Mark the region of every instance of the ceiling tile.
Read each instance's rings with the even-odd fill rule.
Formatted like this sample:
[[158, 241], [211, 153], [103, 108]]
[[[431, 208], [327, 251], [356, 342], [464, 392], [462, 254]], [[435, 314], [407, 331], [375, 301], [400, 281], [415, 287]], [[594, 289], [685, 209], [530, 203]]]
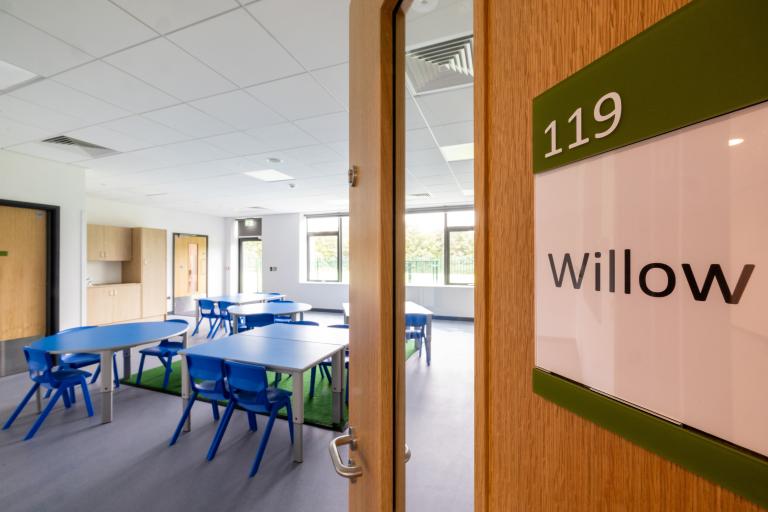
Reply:
[[450, 171], [445, 163], [435, 165], [414, 165], [406, 164], [408, 172], [419, 178], [430, 176], [442, 176], [451, 172]]
[[134, 173], [149, 169], [166, 167], [172, 165], [174, 160], [173, 155], [162, 148], [150, 148], [81, 162], [80, 165], [87, 168], [110, 172], [111, 173]]
[[318, 81], [323, 86], [348, 110], [349, 108], [349, 67], [348, 62], [337, 66], [333, 66], [313, 71], [312, 74]]
[[450, 162], [449, 164], [455, 173], [474, 173], [474, 159], [467, 160]]
[[317, 144], [318, 140], [307, 133], [292, 123], [284, 123], [277, 125], [248, 131], [246, 132], [268, 148], [264, 151], [271, 151], [287, 149]]
[[147, 113], [143, 115], [145, 117], [167, 126], [192, 137], [206, 137], [234, 131], [232, 127], [208, 115], [185, 104]]
[[339, 156], [336, 152], [324, 145], [315, 145], [283, 151], [283, 155], [285, 155], [288, 162], [295, 161], [307, 165], [333, 161], [338, 161]]
[[294, 123], [321, 142], [329, 143], [343, 141], [349, 139], [349, 132], [348, 123], [349, 115], [346, 111], [339, 113], [312, 118], [297, 121]]
[[83, 52], [54, 38], [47, 34], [5, 13], [0, 12], [0, 59], [42, 76], [49, 76], [91, 60], [90, 56]]
[[238, 6], [238, 3], [233, 0], [112, 0], [158, 32], [163, 34], [184, 27]]
[[236, 88], [232, 83], [165, 39], [157, 39], [108, 57], [104, 60], [111, 64], [180, 99], [187, 101], [225, 92]]
[[343, 159], [348, 160], [349, 150], [349, 140], [344, 140], [346, 141], [341, 141], [327, 144], [328, 148], [329, 147], [339, 154]]
[[109, 148], [121, 152], [127, 152], [145, 148], [154, 145], [143, 141], [139, 140], [114, 130], [107, 128], [102, 125], [97, 125], [67, 132], [66, 131], [65, 135], [87, 142]]
[[188, 139], [190, 137], [166, 126], [141, 116], [132, 116], [120, 119], [101, 124], [100, 126], [114, 131], [141, 142], [146, 146], [155, 146], [169, 144]]
[[10, 95], [16, 98], [36, 104], [64, 114], [84, 120], [88, 124], [94, 124], [129, 115], [129, 112], [54, 81], [48, 79], [14, 90]]
[[14, 97], [8, 94], [0, 95], [0, 115], [21, 123], [31, 125], [42, 129], [56, 133], [78, 128], [89, 124], [82, 120]]
[[242, 156], [245, 155], [258, 154], [270, 150], [269, 146], [253, 137], [242, 132], [233, 132], [208, 138], [202, 140], [216, 147], [233, 154]]
[[266, 106], [243, 91], [234, 91], [196, 101], [191, 103], [194, 107], [238, 129], [245, 130], [278, 124], [286, 120]]
[[427, 128], [410, 130], [406, 131], [406, 151], [432, 149], [437, 147], [430, 132]]
[[343, 106], [330, 95], [311, 75], [305, 73], [299, 75], [251, 87], [247, 91], [262, 102], [276, 111], [289, 120], [295, 120], [343, 111]]
[[316, 69], [349, 61], [349, 0], [295, 0], [288, 2], [281, 0], [262, 0], [246, 7], [293, 56], [308, 69]]
[[438, 149], [434, 148], [432, 149], [420, 150], [406, 151], [405, 161], [408, 168], [415, 166], [440, 165], [441, 164], [445, 165], [445, 161], [441, 153]]
[[108, 64], [101, 61], [95, 61], [58, 75], [53, 80], [125, 109], [133, 113], [140, 113], [180, 103], [177, 99]]
[[0, 148], [35, 140], [40, 140], [53, 134], [43, 129], [31, 126], [6, 118], [0, 117]]
[[473, 120], [473, 101], [474, 87], [463, 87], [465, 88], [456, 89], [417, 97], [416, 100], [419, 104], [424, 112], [427, 122], [433, 127], [441, 125]]
[[434, 134], [440, 146], [445, 146], [469, 143], [473, 142], [474, 136], [473, 121], [463, 122], [437, 126], [432, 127]]
[[7, 150], [28, 155], [64, 163], [70, 163], [80, 161], [84, 159], [82, 152], [76, 151], [69, 146], [64, 146], [56, 144], [46, 143], [36, 141], [6, 148]]
[[[301, 67], [259, 24], [241, 8], [174, 33], [168, 37], [180, 46], [234, 82], [243, 87], [280, 78], [301, 72]], [[303, 15], [291, 18], [303, 18]]]
[[412, 98], [408, 98], [406, 102], [406, 130], [410, 130], [415, 129], [422, 128], [426, 127], [423, 117], [420, 112], [415, 102]]
[[68, 0], [64, 2], [59, 0], [0, 0], [0, 8], [38, 28], [96, 57], [100, 57], [138, 43], [156, 37], [156, 33], [118, 7], [106, 0]]

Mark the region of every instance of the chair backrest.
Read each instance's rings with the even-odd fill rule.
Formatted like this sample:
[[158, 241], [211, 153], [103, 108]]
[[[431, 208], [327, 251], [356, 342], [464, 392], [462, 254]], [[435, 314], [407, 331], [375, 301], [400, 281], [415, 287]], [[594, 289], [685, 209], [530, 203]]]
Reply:
[[206, 391], [225, 394], [226, 390], [224, 378], [225, 372], [223, 360], [205, 356], [186, 354], [191, 385], [194, 389], [198, 389], [195, 381], [212, 381], [216, 382], [214, 390], [206, 389]]
[[214, 314], [215, 307], [215, 303], [208, 299], [199, 299], [198, 302], [200, 310], [202, 316], [209, 316]]
[[225, 368], [226, 375], [231, 394], [237, 399], [240, 392], [245, 392], [249, 393], [249, 402], [254, 402], [264, 405], [268, 405], [267, 394], [268, 381], [265, 367], [256, 365], [240, 363], [231, 361], [225, 361]]
[[219, 312], [219, 316], [224, 319], [229, 319], [229, 315], [228, 308], [231, 306], [235, 305], [234, 303], [225, 301], [220, 301], [218, 304]]
[[53, 364], [52, 356], [48, 352], [30, 347], [24, 347], [24, 352], [28, 367], [29, 374], [31, 379], [37, 382], [52, 382], [51, 371]]
[[405, 324], [406, 328], [411, 327], [417, 328], [421, 328], [426, 327], [427, 323], [427, 315], [421, 314], [406, 314], [405, 319]]
[[305, 320], [302, 320], [298, 321], [293, 321], [287, 322], [288, 324], [295, 325], [320, 326], [319, 325], [319, 323], [312, 321]]
[[269, 302], [278, 303], [294, 303], [295, 301], [287, 299], [274, 299], [276, 300], [272, 300]]
[[275, 323], [275, 316], [272, 314], [268, 314], [264, 314], [248, 315], [240, 318], [244, 318], [245, 325], [246, 329], [251, 329], [256, 327], [260, 327], [268, 325]]
[[62, 330], [57, 333], [59, 334], [80, 331], [82, 330], [96, 328], [96, 326], [77, 326], [79, 327], [74, 327]]
[[334, 328], [349, 329], [349, 325], [347, 324], [336, 324], [332, 325], [327, 326], [330, 328]]

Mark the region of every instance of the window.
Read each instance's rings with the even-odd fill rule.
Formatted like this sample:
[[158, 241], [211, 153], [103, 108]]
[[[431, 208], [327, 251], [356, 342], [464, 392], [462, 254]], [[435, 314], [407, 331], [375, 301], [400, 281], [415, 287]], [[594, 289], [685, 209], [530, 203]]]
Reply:
[[348, 229], [348, 217], [336, 216], [306, 218], [307, 242], [307, 281], [326, 282], [335, 282], [348, 281], [349, 270], [348, 265], [349, 250]]
[[407, 285], [474, 285], [474, 212], [470, 210], [450, 210], [448, 211], [411, 212], [406, 215], [406, 247], [405, 268]]
[[446, 212], [446, 255], [447, 263], [446, 280], [447, 284], [474, 285], [474, 212], [470, 210], [464, 211], [452, 211]]

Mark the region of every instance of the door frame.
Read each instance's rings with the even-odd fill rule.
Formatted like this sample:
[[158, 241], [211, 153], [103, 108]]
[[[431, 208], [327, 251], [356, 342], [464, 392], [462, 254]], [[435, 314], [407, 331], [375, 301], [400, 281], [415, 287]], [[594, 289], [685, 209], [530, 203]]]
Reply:
[[[253, 236], [251, 237], [238, 237], [238, 292], [243, 294], [243, 290], [242, 283], [243, 285], [242, 272], [243, 267], [242, 258], [242, 246], [243, 242], [254, 241], [258, 241], [263, 244], [263, 240], [261, 236]], [[262, 269], [262, 288], [263, 286], [263, 267]], [[262, 262], [263, 260], [263, 245], [262, 246]]]
[[206, 239], [206, 277], [205, 281], [206, 289], [206, 295], [208, 294], [209, 288], [208, 289], [209, 283], [209, 239], [209, 235], [177, 232], [172, 232], [172, 253], [171, 257], [172, 265], [172, 282], [172, 314], [176, 314], [175, 307], [176, 292], [175, 287], [175, 281], [176, 267], [175, 263], [176, 247], [176, 236], [201, 237]]
[[47, 212], [46, 221], [47, 241], [46, 258], [46, 336], [59, 331], [60, 313], [59, 309], [60, 281], [60, 206], [11, 200], [0, 199], [0, 206], [4, 206], [27, 209], [40, 210]]

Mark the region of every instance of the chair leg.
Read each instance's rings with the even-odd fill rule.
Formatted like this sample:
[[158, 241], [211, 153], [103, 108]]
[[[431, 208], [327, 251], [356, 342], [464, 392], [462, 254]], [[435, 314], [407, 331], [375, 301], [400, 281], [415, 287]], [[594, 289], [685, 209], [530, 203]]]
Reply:
[[315, 366], [316, 367], [312, 367], [311, 372], [310, 383], [309, 398], [313, 398], [315, 393], [315, 389], [316, 371], [317, 367]]
[[253, 477], [257, 472], [266, 448], [277, 413], [277, 407], [273, 407], [266, 427], [261, 439], [258, 451], [249, 475], [249, 477]]
[[142, 354], [140, 359], [140, 363], [136, 381], [136, 385], [139, 386], [140, 384], [143, 371], [143, 368], [145, 360], [146, 355]]
[[75, 390], [76, 392], [75, 386], [73, 386], [69, 388], [70, 401], [73, 406], [76, 402], [76, 395]]
[[64, 391], [61, 395], [64, 403], [65, 408], [68, 409], [72, 406], [70, 388], [60, 388]]
[[277, 387], [279, 384], [281, 380], [281, 373], [277, 372], [275, 374], [275, 378], [273, 384], [274, 387]]
[[219, 424], [218, 428], [215, 434], [207, 456], [207, 460], [211, 460], [214, 458], [217, 451], [234, 410], [235, 406], [235, 401], [231, 399], [228, 404], [223, 417]]
[[184, 410], [180, 420], [172, 436], [169, 446], [172, 446], [176, 443], [188, 416], [197, 397], [197, 392], [193, 390], [188, 402]]
[[2, 430], [7, 430], [12, 424], [27, 404], [28, 402], [38, 389], [40, 386], [40, 384], [36, 382], [34, 384], [19, 404], [2, 428]]
[[200, 326], [203, 320], [203, 319], [202, 315], [201, 317], [197, 322], [195, 328], [191, 334], [191, 336], [195, 336], [198, 332]]
[[63, 394], [67, 391], [62, 388], [58, 388], [52, 398], [48, 403], [46, 407], [39, 416], [33, 426], [27, 434], [24, 439], [25, 441], [29, 440], [34, 437], [34, 436], [42, 424], [53, 408], [60, 397], [67, 396]]
[[51, 396], [52, 390], [50, 387], [46, 392], [44, 396], [45, 399], [47, 399]]
[[114, 385], [115, 388], [119, 388], [120, 384], [120, 382], [117, 363], [116, 358], [116, 354], [113, 353], [112, 363], [113, 367], [113, 371]]
[[169, 382], [170, 375], [172, 371], [172, 368], [171, 364], [172, 356], [169, 355], [165, 367], [165, 372], [163, 384], [163, 390], [167, 389]]
[[292, 445], [294, 442], [294, 427], [292, 411], [292, 406], [289, 398], [286, 402], [286, 410], [289, 429], [290, 439]]
[[253, 432], [257, 431], [257, 426], [256, 417], [254, 412], [248, 411], [247, 414], [249, 426], [249, 429]]
[[[94, 384], [98, 378], [101, 372], [101, 367], [99, 363], [97, 366], [97, 368], [90, 382], [92, 384]], [[49, 392], [50, 394], [50, 389]]]
[[[89, 417], [93, 417], [94, 413], [90, 396], [87, 386], [87, 382], [84, 376], [83, 376], [80, 383], [87, 412]], [[74, 391], [74, 385], [73, 388]]]
[[219, 419], [219, 410], [218, 403], [216, 400], [212, 400], [211, 402], [213, 415], [214, 421], [218, 421]]
[[221, 320], [216, 320], [213, 324], [211, 332], [209, 333], [209, 337], [210, 339], [214, 339], [216, 335], [221, 324]]
[[326, 379], [328, 380], [331, 385], [332, 383], [332, 377], [329, 369], [327, 365], [321, 365], [321, 369], [322, 369]]

